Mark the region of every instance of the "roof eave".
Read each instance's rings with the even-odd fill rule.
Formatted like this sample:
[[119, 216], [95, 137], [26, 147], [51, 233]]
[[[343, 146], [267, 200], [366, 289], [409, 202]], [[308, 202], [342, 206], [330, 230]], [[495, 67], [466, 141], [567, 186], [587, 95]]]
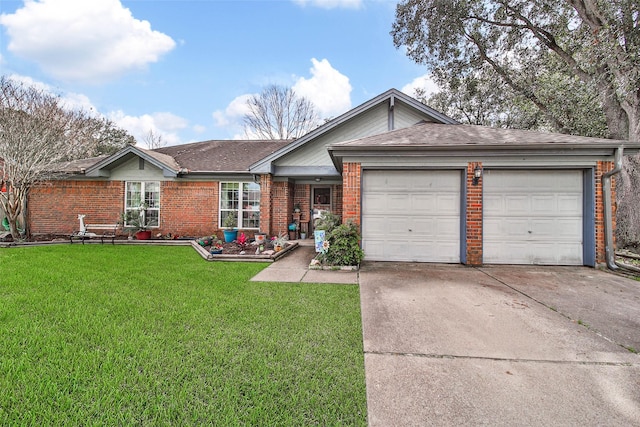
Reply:
[[458, 124], [460, 123], [433, 109], [396, 89], [392, 88], [381, 94], [346, 112], [334, 119], [322, 125], [277, 151], [253, 164], [248, 168], [251, 170], [270, 170], [270, 165], [273, 161], [306, 143], [320, 135], [333, 129], [372, 107], [376, 106], [387, 99], [398, 98], [412, 107], [421, 111], [442, 124]]
[[86, 176], [95, 177], [107, 177], [111, 175], [107, 167], [108, 166], [130, 154], [136, 155], [142, 158], [147, 162], [155, 166], [163, 171], [163, 176], [175, 178], [181, 171], [177, 170], [153, 157], [142, 150], [134, 146], [129, 146], [125, 148], [86, 169], [85, 174]]
[[616, 144], [596, 144], [592, 145], [578, 144], [542, 144], [520, 145], [487, 145], [469, 144], [467, 145], [441, 146], [413, 145], [356, 146], [340, 145], [333, 145], [328, 147], [329, 154], [335, 165], [340, 157], [351, 155], [386, 155], [392, 152], [401, 155], [423, 155], [424, 153], [437, 154], [466, 155], [470, 152], [497, 155], [510, 155], [514, 153], [522, 154], [555, 155], [561, 154], [584, 155], [612, 155], [616, 149], [622, 146], [625, 150], [625, 154], [634, 154], [640, 151], [640, 147], [631, 146], [630, 148]]

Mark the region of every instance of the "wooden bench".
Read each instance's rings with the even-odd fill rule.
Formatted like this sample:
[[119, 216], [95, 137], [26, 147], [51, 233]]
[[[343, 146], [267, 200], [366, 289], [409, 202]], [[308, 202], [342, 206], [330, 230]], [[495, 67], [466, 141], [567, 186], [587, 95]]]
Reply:
[[[111, 239], [111, 243], [114, 244], [114, 242], [119, 224], [87, 224], [84, 230], [77, 231], [70, 235], [70, 239], [71, 245], [74, 240], [81, 240], [83, 245], [85, 240], [86, 239], [90, 239], [96, 237], [100, 237], [102, 245], [105, 239]], [[88, 230], [102, 231], [102, 234], [93, 233]]]

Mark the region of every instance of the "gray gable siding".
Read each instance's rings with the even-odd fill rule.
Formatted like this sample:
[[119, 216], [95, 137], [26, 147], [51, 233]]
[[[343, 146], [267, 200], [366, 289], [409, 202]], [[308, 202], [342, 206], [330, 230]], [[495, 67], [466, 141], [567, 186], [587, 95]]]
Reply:
[[173, 180], [164, 176], [162, 170], [146, 161], [144, 163], [144, 169], [139, 169], [140, 163], [140, 158], [134, 157], [121, 165], [111, 170], [109, 180], [122, 181], [156, 181]]
[[394, 116], [394, 129], [400, 129], [409, 127], [423, 121], [434, 122], [418, 111], [403, 104], [396, 104]]
[[359, 116], [358, 116], [336, 128], [303, 145], [299, 149], [287, 154], [275, 162], [275, 166], [334, 166], [327, 151], [326, 146], [330, 144], [382, 133], [387, 131], [388, 115], [388, 106], [384, 104], [375, 107]]
[[[379, 134], [387, 132], [390, 124], [389, 115], [389, 108], [386, 102], [367, 111], [338, 127], [320, 136], [316, 139], [307, 143], [298, 149], [282, 157], [275, 162], [275, 166], [334, 166], [326, 147], [331, 144]], [[426, 116], [403, 103], [396, 103], [393, 112], [393, 124], [396, 129], [412, 126], [419, 122], [429, 120]]]

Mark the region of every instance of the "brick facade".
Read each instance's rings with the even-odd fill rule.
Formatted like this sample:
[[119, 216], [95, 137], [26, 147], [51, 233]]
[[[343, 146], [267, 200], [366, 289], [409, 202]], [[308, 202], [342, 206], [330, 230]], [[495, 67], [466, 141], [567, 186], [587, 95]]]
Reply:
[[124, 209], [124, 183], [120, 181], [56, 181], [39, 184], [30, 190], [28, 205], [29, 228], [32, 234], [69, 234], [79, 229], [78, 214], [86, 214], [85, 222], [106, 224], [118, 222]]
[[[595, 170], [595, 233], [596, 255], [596, 263], [601, 264], [606, 262], [605, 239], [604, 216], [604, 208], [603, 185], [602, 177], [606, 173], [610, 171], [614, 168], [614, 162], [604, 161], [598, 161]], [[611, 180], [612, 200], [612, 225], [614, 231], [615, 229], [616, 207], [615, 176]], [[615, 241], [615, 232], [614, 235], [614, 243]]]
[[475, 170], [476, 166], [482, 168], [482, 163], [478, 162], [471, 162], [467, 164], [466, 177], [466, 264], [471, 265], [481, 265], [483, 261], [483, 178], [479, 179], [476, 185], [473, 184]]
[[[120, 220], [120, 216], [124, 209], [124, 193], [125, 183], [121, 181], [98, 181], [70, 180], [44, 183], [36, 186], [30, 192], [28, 205], [29, 227], [32, 234], [68, 234], [78, 229], [78, 214], [86, 214], [86, 223], [114, 223]], [[218, 181], [162, 181], [161, 186], [161, 199], [160, 228], [154, 229], [154, 233], [170, 233], [191, 236], [218, 234], [219, 185]], [[260, 177], [261, 194], [260, 203], [260, 231], [272, 235], [287, 231], [295, 204], [300, 204], [302, 221], [310, 221], [312, 184], [296, 184], [286, 181], [274, 181], [271, 175], [265, 174]], [[474, 170], [476, 166], [482, 167], [481, 163], [469, 162], [466, 169], [466, 234], [460, 238], [466, 238], [466, 263], [470, 265], [481, 265], [483, 261], [483, 177], [473, 186]], [[342, 216], [343, 223], [350, 220], [360, 226], [361, 220], [361, 202], [362, 168], [360, 163], [344, 163], [343, 168], [343, 185], [332, 185], [333, 205], [334, 213]], [[594, 172], [595, 188], [595, 245], [597, 263], [605, 263], [604, 203], [602, 188], [602, 175], [615, 167], [612, 161], [598, 161]], [[615, 185], [613, 185], [613, 216], [615, 219]]]
[[[44, 183], [33, 188], [30, 193], [28, 208], [31, 234], [69, 234], [79, 229], [78, 213], [86, 215], [85, 223], [105, 224], [119, 222], [124, 211], [124, 181], [57, 181]], [[186, 236], [199, 236], [213, 234], [218, 231], [218, 198], [219, 186], [218, 182], [179, 182], [163, 181], [160, 187], [160, 228], [153, 228], [153, 233], [165, 234], [170, 233]]]
[[271, 234], [272, 208], [271, 202], [273, 181], [272, 175], [266, 174], [260, 176], [260, 185], [261, 189], [260, 198], [260, 230], [262, 233]]
[[180, 235], [197, 237], [214, 234], [220, 234], [218, 225], [219, 195], [219, 182], [213, 182], [163, 181], [161, 185], [161, 191], [160, 200], [161, 204], [160, 219], [160, 227], [156, 232], [164, 234], [171, 233]]
[[271, 197], [272, 214], [270, 231], [268, 234], [276, 235], [282, 233], [287, 233], [289, 224], [292, 220], [294, 193], [294, 184], [289, 182], [275, 181], [272, 186]]
[[342, 200], [342, 218], [343, 222], [352, 221], [360, 227], [361, 223], [361, 190], [362, 186], [361, 177], [362, 169], [360, 163], [343, 163], [343, 183], [342, 187], [343, 191]]

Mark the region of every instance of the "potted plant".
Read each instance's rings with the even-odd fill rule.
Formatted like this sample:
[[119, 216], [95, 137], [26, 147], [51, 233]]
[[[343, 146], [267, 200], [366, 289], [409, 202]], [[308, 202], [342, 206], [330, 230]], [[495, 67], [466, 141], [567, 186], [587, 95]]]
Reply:
[[237, 225], [237, 220], [236, 216], [234, 212], [230, 212], [226, 217], [223, 222], [223, 227], [228, 228], [223, 231], [224, 235], [225, 242], [229, 243], [234, 241], [237, 237], [237, 229], [235, 228]]
[[301, 209], [300, 204], [295, 204], [294, 207], [294, 212], [296, 213], [300, 213]]
[[221, 240], [217, 239], [211, 243], [210, 252], [212, 254], [222, 254], [223, 250], [223, 243]]
[[283, 249], [288, 239], [286, 234], [283, 232], [276, 237], [276, 236], [272, 237], [272, 243], [276, 252], [278, 252]]
[[122, 221], [124, 229], [130, 233], [134, 233], [137, 240], [150, 240], [152, 231], [147, 228], [151, 225], [147, 218], [145, 205], [141, 205], [136, 211], [131, 211], [125, 212], [122, 216]]

